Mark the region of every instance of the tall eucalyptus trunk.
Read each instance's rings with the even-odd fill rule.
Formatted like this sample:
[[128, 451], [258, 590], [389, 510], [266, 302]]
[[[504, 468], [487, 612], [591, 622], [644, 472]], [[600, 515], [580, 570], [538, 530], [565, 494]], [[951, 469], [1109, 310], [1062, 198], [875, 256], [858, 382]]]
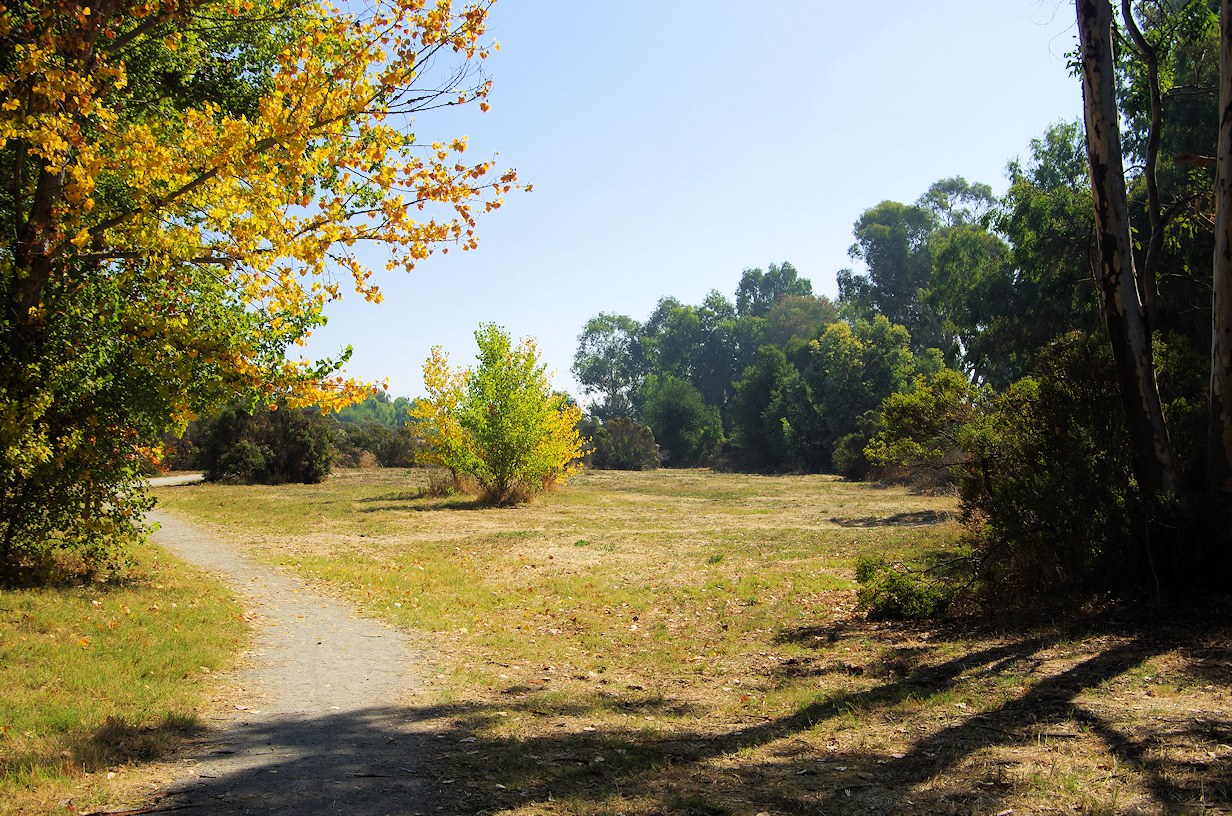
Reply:
[[1232, 0], [1220, 0], [1221, 28], [1219, 114], [1215, 192], [1215, 242], [1212, 289], [1213, 293], [1210, 398], [1210, 419], [1207, 450], [1208, 456], [1208, 483], [1225, 544], [1232, 539]]
[[1080, 39], [1087, 149], [1091, 174], [1100, 265], [1098, 279], [1122, 402], [1125, 408], [1136, 477], [1143, 493], [1156, 498], [1177, 493], [1177, 465], [1164, 419], [1155, 373], [1152, 346], [1135, 269], [1116, 98], [1113, 46], [1113, 11], [1109, 0], [1075, 0]]

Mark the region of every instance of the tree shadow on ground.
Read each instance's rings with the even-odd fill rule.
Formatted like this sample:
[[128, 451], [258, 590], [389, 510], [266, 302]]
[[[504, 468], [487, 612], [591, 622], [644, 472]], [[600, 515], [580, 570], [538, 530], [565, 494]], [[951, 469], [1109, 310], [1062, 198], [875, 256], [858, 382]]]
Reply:
[[828, 521], [843, 527], [863, 528], [931, 526], [947, 522], [954, 518], [954, 514], [948, 511], [928, 510], [902, 512], [883, 517], [873, 516], [854, 518], [831, 517]]
[[483, 503], [477, 499], [456, 495], [440, 497], [432, 497], [425, 491], [403, 491], [394, 493], [357, 499], [357, 503], [375, 505], [361, 508], [360, 513], [380, 513], [407, 510], [419, 512], [445, 510], [466, 510], [487, 509], [492, 505]]
[[[377, 709], [237, 727], [220, 739], [263, 746], [256, 766], [197, 780], [174, 796], [175, 802], [238, 814], [496, 813], [504, 810], [650, 814], [730, 814], [999, 812], [1015, 790], [1002, 771], [982, 773], [963, 765], [985, 749], [1028, 749], [1046, 739], [1092, 738], [1150, 793], [1149, 812], [1179, 812], [1191, 806], [1232, 807], [1232, 765], [1188, 761], [1157, 750], [1160, 745], [1227, 739], [1232, 732], [1232, 711], [1182, 723], [1158, 723], [1150, 733], [1126, 733], [1080, 697], [1168, 651], [1203, 648], [1206, 662], [1228, 664], [1229, 647], [1194, 644], [1185, 634], [1116, 637], [1060, 670], [1045, 674], [1000, 705], [968, 714], [944, 705], [946, 719], [918, 735], [907, 750], [893, 753], [870, 745], [832, 745], [822, 758], [799, 739], [816, 727], [843, 718], [893, 714], [895, 707], [1041, 660], [1041, 652], [1070, 642], [1068, 634], [1011, 638], [929, 665], [911, 648], [895, 651], [887, 661], [896, 664], [867, 689], [831, 695], [784, 716], [749, 725], [689, 727], [688, 712], [658, 694], [642, 693], [607, 700], [603, 705], [678, 718], [669, 726], [646, 728], [643, 716], [629, 716], [625, 724], [598, 729], [585, 725], [587, 714], [599, 714], [595, 700], [548, 700], [512, 693], [493, 702]], [[510, 715], [534, 716], [543, 725], [528, 736], [514, 736], [504, 725]], [[1232, 683], [1227, 670], [1217, 676], [1225, 691]]]
[[204, 729], [199, 720], [192, 716], [168, 713], [160, 723], [149, 725], [134, 725], [121, 718], [108, 717], [102, 725], [69, 741], [69, 749], [33, 751], [5, 751], [0, 742], [0, 779], [36, 778], [61, 769], [66, 772], [92, 773], [127, 764], [157, 761], [172, 753], [185, 739], [203, 733]]

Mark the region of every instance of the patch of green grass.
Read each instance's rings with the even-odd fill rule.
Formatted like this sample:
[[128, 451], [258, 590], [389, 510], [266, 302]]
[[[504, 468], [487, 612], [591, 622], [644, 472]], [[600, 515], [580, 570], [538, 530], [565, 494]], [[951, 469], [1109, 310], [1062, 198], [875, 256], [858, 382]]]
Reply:
[[[126, 767], [158, 757], [196, 727], [203, 685], [213, 673], [230, 668], [248, 633], [242, 614], [224, 587], [151, 548], [141, 548], [126, 578], [114, 583], [0, 592], [0, 782], [0, 814], [33, 814], [62, 810], [58, 803], [71, 797], [78, 808], [107, 801], [112, 786], [123, 782]], [[121, 772], [115, 781], [107, 781], [107, 771]]]

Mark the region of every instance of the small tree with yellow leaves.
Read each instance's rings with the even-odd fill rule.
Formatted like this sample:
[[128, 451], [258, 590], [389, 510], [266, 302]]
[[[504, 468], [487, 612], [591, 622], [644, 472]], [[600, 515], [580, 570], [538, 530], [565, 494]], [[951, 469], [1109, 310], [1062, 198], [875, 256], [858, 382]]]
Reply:
[[436, 346], [424, 366], [424, 379], [429, 399], [418, 404], [412, 415], [425, 422], [427, 453], [421, 459], [474, 479], [480, 488], [482, 501], [513, 505], [567, 479], [577, 468], [582, 446], [576, 427], [582, 413], [551, 387], [534, 340], [524, 339], [515, 348], [508, 333], [494, 325], [484, 323], [474, 335], [479, 348], [476, 367], [455, 371], [449, 368], [448, 355]]

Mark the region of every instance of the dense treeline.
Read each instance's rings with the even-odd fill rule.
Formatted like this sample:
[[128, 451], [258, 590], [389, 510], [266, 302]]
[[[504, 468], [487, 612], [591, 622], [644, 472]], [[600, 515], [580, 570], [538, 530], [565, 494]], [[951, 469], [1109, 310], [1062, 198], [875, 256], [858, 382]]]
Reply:
[[622, 315], [600, 314], [588, 321], [581, 334], [573, 369], [598, 419], [626, 415], [648, 424], [665, 450], [667, 465], [722, 464], [761, 470], [835, 471], [858, 477], [868, 471], [863, 449], [880, 429], [879, 408], [888, 395], [914, 389], [919, 377], [948, 368], [989, 387], [1002, 388], [1032, 371], [1041, 348], [1068, 331], [1100, 332], [1098, 296], [1090, 275], [1091, 201], [1079, 125], [1057, 124], [1032, 143], [1028, 160], [1010, 163], [1010, 190], [998, 199], [989, 187], [957, 177], [936, 182], [913, 204], [884, 201], [864, 212], [855, 224], [851, 257], [864, 268], [838, 271], [838, 301], [813, 294], [812, 285], [790, 262], [743, 271], [733, 302], [714, 290], [696, 307], [666, 296], [644, 322]]
[[[1157, 594], [1191, 588], [1196, 576], [1225, 576], [1229, 565], [1229, 484], [1230, 411], [1219, 400], [1225, 374], [1210, 301], [1232, 303], [1232, 252], [1215, 253], [1215, 239], [1232, 221], [1214, 202], [1216, 156], [1226, 149], [1232, 176], [1232, 132], [1218, 144], [1220, 6], [1206, 0], [1124, 3], [1118, 20], [1107, 3], [1079, 4], [1083, 46], [1074, 63], [1086, 78], [1087, 123], [1055, 123], [1008, 167], [1009, 185], [1003, 196], [958, 176], [936, 182], [913, 203], [884, 201], [866, 210], [854, 224], [853, 268], [837, 272], [838, 299], [820, 298], [789, 263], [744, 271], [733, 303], [716, 291], [695, 307], [665, 297], [646, 320], [600, 313], [582, 331], [573, 369], [598, 420], [625, 415], [650, 425], [669, 465], [717, 464], [754, 469], [828, 471], [855, 477], [912, 469], [957, 480], [974, 534], [974, 559], [984, 586], [1026, 592], [1148, 588]], [[1096, 6], [1104, 17], [1082, 20]]]

